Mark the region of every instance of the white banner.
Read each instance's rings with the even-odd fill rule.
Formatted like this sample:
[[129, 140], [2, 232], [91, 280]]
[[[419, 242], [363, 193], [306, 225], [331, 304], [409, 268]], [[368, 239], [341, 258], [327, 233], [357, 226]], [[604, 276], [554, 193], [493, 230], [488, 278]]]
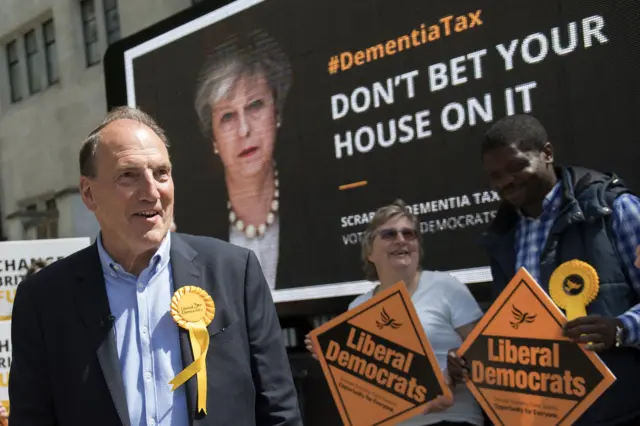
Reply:
[[14, 241], [0, 242], [0, 316], [6, 316], [11, 315], [14, 300], [17, 287], [24, 278], [33, 260], [42, 259], [50, 263], [74, 253], [90, 245], [90, 238], [73, 238], [59, 239]]
[[9, 374], [11, 363], [11, 354], [12, 352], [10, 331], [11, 329], [11, 321], [7, 320], [0, 321], [0, 403], [5, 406], [6, 409], [9, 410], [9, 399], [8, 388]]

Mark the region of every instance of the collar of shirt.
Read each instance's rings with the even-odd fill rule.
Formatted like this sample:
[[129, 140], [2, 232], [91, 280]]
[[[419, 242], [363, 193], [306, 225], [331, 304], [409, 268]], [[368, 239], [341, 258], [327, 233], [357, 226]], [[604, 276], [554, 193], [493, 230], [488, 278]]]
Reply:
[[[170, 246], [171, 232], [168, 232], [157, 251], [152, 257], [146, 270], [150, 271], [150, 275], [153, 275], [163, 269], [169, 264], [170, 258]], [[101, 233], [99, 233], [97, 240], [97, 244], [100, 261], [103, 269], [104, 274], [111, 273], [122, 279], [124, 275], [129, 275], [121, 265], [114, 261], [105, 249], [102, 242]]]
[[[552, 189], [548, 192], [543, 201], [542, 206], [542, 212], [540, 217], [547, 216], [553, 216], [554, 213], [558, 211], [561, 205], [562, 201], [562, 181], [559, 179]], [[521, 219], [528, 220], [537, 220], [528, 216], [518, 208], [517, 211]], [[568, 185], [570, 192], [573, 192], [573, 187], [570, 184]]]

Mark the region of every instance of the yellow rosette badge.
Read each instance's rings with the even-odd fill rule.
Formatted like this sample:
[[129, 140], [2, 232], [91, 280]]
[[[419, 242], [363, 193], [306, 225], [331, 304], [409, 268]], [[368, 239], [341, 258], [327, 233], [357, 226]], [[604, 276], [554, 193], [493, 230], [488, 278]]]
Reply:
[[553, 273], [550, 278], [549, 287], [549, 292], [551, 297], [558, 307], [562, 308], [565, 312], [568, 320], [572, 320], [576, 318], [586, 316], [586, 306], [592, 302], [596, 297], [599, 291], [599, 278], [595, 269], [587, 263], [579, 260], [571, 260], [560, 265]]
[[171, 314], [175, 322], [181, 327], [189, 331], [191, 346], [194, 358], [194, 362], [189, 365], [172, 379], [169, 384], [173, 385], [172, 392], [196, 374], [197, 379], [198, 401], [198, 411], [203, 411], [206, 415], [206, 395], [207, 389], [206, 358], [209, 342], [209, 334], [207, 328], [215, 316], [215, 305], [213, 300], [205, 290], [195, 286], [186, 286], [179, 289], [174, 293], [171, 303]]

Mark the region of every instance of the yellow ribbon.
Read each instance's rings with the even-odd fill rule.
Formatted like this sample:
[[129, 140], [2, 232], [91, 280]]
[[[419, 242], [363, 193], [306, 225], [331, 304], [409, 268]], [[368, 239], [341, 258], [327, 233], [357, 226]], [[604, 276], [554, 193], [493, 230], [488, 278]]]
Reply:
[[197, 375], [198, 405], [198, 411], [203, 411], [206, 415], [206, 400], [207, 384], [206, 363], [205, 363], [209, 342], [209, 333], [204, 323], [201, 319], [198, 323], [194, 324], [189, 329], [189, 333], [192, 351], [193, 351], [194, 361], [171, 380], [169, 384], [173, 385], [172, 392], [191, 378], [192, 376]]
[[173, 391], [196, 375], [198, 396], [197, 410], [207, 414], [206, 406], [207, 386], [206, 359], [209, 342], [209, 333], [206, 326], [212, 321], [215, 314], [215, 306], [210, 296], [202, 288], [191, 286], [185, 286], [176, 291], [172, 299], [171, 308], [172, 316], [179, 326], [189, 331], [190, 342], [194, 358], [193, 362], [173, 378], [170, 382]]

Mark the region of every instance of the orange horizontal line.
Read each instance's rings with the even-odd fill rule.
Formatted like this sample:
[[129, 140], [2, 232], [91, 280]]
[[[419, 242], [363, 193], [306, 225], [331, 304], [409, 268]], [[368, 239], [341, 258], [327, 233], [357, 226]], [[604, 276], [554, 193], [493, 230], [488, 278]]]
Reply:
[[364, 186], [365, 186], [369, 183], [366, 181], [361, 181], [357, 182], [346, 184], [339, 186], [339, 190], [346, 190]]

